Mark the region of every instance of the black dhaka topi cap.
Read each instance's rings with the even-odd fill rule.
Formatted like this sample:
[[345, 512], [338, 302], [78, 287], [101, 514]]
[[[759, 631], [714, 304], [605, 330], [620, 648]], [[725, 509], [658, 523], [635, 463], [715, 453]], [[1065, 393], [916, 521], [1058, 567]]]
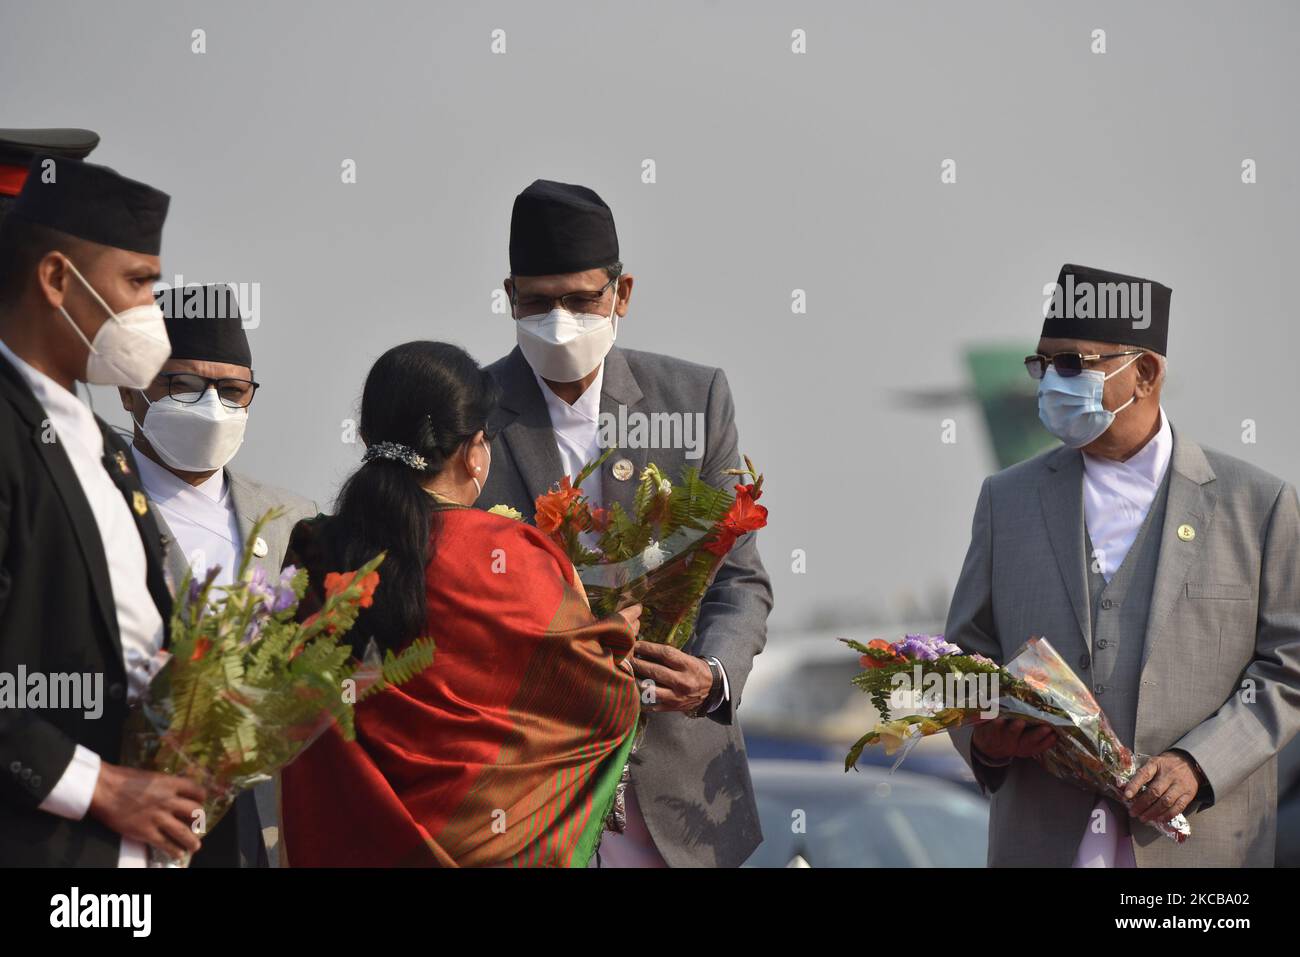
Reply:
[[90, 242], [150, 255], [158, 255], [161, 249], [161, 235], [170, 200], [168, 195], [152, 187], [123, 176], [110, 168], [75, 159], [41, 154], [32, 160], [26, 180], [9, 213], [9, 217], [53, 229]]
[[513, 205], [509, 246], [510, 266], [513, 276], [532, 276], [574, 273], [610, 265], [619, 260], [619, 248], [612, 212], [598, 194], [587, 187], [537, 179], [517, 196]]
[[1042, 338], [1066, 338], [1129, 345], [1166, 355], [1171, 288], [1151, 280], [1081, 265], [1065, 264], [1061, 268], [1041, 332]]
[[191, 284], [180, 287], [169, 287], [156, 292], [155, 298], [163, 313], [167, 332], [172, 346], [170, 358], [200, 360], [252, 367], [251, 351], [245, 331], [238, 296], [229, 284]]

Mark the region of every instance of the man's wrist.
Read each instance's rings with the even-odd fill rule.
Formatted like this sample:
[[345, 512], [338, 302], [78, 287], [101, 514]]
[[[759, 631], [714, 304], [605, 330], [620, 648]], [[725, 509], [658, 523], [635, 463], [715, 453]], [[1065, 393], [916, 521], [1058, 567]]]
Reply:
[[691, 716], [696, 717], [706, 716], [717, 708], [723, 702], [726, 682], [725, 675], [720, 662], [716, 658], [700, 656], [700, 660], [704, 661], [709, 668], [712, 676], [712, 682], [709, 692], [704, 701], [695, 711], [691, 712]]
[[1011, 762], [1011, 758], [996, 759], [991, 757], [981, 750], [975, 742], [972, 735], [971, 744], [971, 748], [972, 756], [985, 766], [993, 768], [1000, 768], [1009, 766]]
[[1180, 749], [1171, 749], [1171, 753], [1177, 754], [1187, 762], [1200, 788], [1208, 785], [1208, 778], [1202, 768], [1193, 756], [1187, 751]]

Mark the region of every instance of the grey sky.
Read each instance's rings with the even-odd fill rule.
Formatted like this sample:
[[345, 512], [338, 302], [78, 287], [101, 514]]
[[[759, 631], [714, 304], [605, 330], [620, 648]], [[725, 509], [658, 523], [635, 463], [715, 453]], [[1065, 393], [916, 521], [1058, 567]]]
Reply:
[[[1289, 281], [1300, 258], [1296, 172], [1297, 9], [1286, 3], [823, 3], [491, 4], [343, 3], [5, 2], [0, 8], [0, 126], [91, 126], [104, 137], [93, 158], [174, 195], [164, 242], [164, 273], [191, 281], [260, 282], [262, 323], [251, 335], [261, 391], [237, 468], [327, 502], [361, 451], [339, 439], [373, 357], [411, 338], [452, 339], [486, 363], [513, 347], [511, 320], [489, 310], [503, 273], [512, 196], [537, 176], [588, 184], [612, 205], [636, 292], [618, 342], [725, 367], [736, 397], [742, 445], [765, 470], [773, 525], [761, 538], [778, 600], [773, 624], [796, 625], [821, 607], [887, 604], [956, 580], [980, 481], [991, 465], [976, 407], [911, 412], [897, 403], [898, 390], [965, 385], [960, 346], [989, 339], [1034, 343], [1043, 287], [1066, 260], [1149, 276], [1173, 287], [1168, 408], [1176, 429], [1294, 481], [1298, 479], [1296, 327]], [[97, 390], [96, 409], [125, 424], [115, 394]], [[790, 315], [792, 289], [807, 289], [808, 315]], [[940, 443], [940, 419], [957, 418], [958, 443]], [[940, 162], [956, 159], [958, 183], [940, 185]], [[1089, 53], [1092, 29], [1106, 29], [1108, 53]], [[807, 549], [807, 575], [791, 574], [792, 549]], [[807, 55], [789, 52], [793, 29], [807, 30]], [[1259, 183], [1242, 185], [1240, 163], [1257, 160]], [[344, 158], [358, 162], [358, 184], [339, 182]], [[192, 29], [207, 30], [207, 54], [190, 53]], [[1241, 444], [1244, 418], [1258, 421], [1258, 444]], [[658, 182], [640, 182], [643, 159], [656, 160]], [[495, 28], [506, 31], [507, 54], [489, 52]]]

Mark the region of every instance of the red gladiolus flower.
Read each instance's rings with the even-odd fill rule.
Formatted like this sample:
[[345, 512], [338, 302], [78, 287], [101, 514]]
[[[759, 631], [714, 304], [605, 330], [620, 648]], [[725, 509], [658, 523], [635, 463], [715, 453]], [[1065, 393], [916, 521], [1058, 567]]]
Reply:
[[860, 664], [867, 669], [876, 669], [883, 668], [900, 661], [907, 661], [906, 657], [897, 651], [889, 642], [882, 639], [873, 639], [867, 643], [867, 648], [887, 654], [887, 657], [866, 654], [860, 655]]
[[553, 534], [561, 527], [574, 500], [582, 494], [581, 489], [572, 487], [569, 476], [565, 476], [557, 486], [550, 491], [538, 496], [535, 502], [535, 520], [537, 528], [546, 534]]
[[[356, 577], [356, 572], [328, 573], [323, 583], [327, 601], [352, 586]], [[373, 596], [379, 582], [379, 571], [372, 571], [360, 580], [361, 593], [358, 604], [360, 608], [369, 608], [373, 603]]]
[[[304, 629], [309, 629], [319, 621], [321, 612], [318, 612], [311, 615], [304, 620], [302, 624]], [[322, 630], [324, 634], [331, 635], [335, 633], [336, 627], [332, 620], [327, 620]], [[304, 646], [299, 645], [289, 656], [291, 661], [295, 657], [302, 651]]]
[[722, 558], [728, 553], [739, 536], [766, 527], [768, 511], [766, 507], [756, 504], [757, 498], [761, 496], [761, 492], [756, 492], [754, 485], [736, 485], [736, 498], [727, 514], [717, 525], [715, 539], [702, 547]]
[[359, 602], [359, 608], [367, 608], [373, 606], [373, 597], [376, 589], [379, 583], [380, 577], [378, 571], [372, 571], [362, 578], [360, 583], [361, 589], [361, 594]]
[[199, 639], [196, 643], [192, 654], [190, 660], [195, 661], [201, 660], [211, 648], [212, 643], [210, 639], [205, 637]]

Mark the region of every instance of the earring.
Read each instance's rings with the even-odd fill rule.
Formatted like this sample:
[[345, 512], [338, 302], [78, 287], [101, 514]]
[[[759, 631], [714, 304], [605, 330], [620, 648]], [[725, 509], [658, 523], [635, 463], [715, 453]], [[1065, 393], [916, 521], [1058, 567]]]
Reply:
[[474, 472], [476, 473], [480, 473], [481, 471], [481, 467], [477, 466], [474, 467]]

